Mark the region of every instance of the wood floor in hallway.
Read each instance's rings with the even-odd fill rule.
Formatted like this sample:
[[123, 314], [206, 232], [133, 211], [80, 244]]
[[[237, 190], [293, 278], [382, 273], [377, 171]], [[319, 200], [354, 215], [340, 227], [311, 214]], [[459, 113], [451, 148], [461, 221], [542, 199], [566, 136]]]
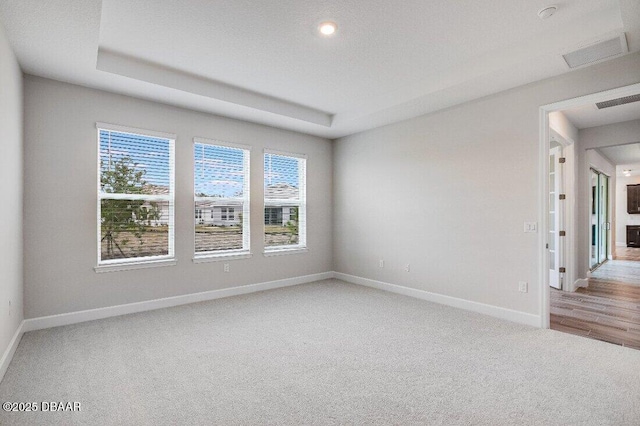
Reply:
[[640, 248], [631, 248], [617, 247], [615, 250], [615, 260], [629, 260], [640, 261]]
[[[588, 288], [580, 288], [573, 293], [551, 289], [550, 316], [552, 329], [608, 342], [640, 350], [640, 285], [635, 284], [640, 282], [640, 261], [636, 267], [627, 265], [629, 260], [640, 260], [640, 248], [632, 249], [618, 249], [616, 259], [623, 259], [619, 262], [613, 261], [605, 263], [590, 280]], [[628, 281], [634, 284], [625, 283], [624, 277], [628, 277]]]

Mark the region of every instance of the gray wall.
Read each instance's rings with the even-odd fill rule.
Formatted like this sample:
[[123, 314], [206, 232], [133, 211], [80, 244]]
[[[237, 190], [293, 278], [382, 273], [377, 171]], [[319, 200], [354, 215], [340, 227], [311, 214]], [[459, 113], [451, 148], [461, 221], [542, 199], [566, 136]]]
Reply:
[[0, 24], [0, 192], [2, 196], [2, 207], [0, 211], [0, 358], [4, 352], [23, 318], [23, 133], [22, 73], [5, 35], [4, 29]]
[[[173, 107], [26, 75], [25, 80], [25, 290], [25, 317], [29, 318], [109, 306], [324, 272], [332, 270], [332, 207], [332, 144], [329, 140]], [[176, 149], [176, 266], [97, 274], [93, 269], [96, 264], [96, 206], [97, 146], [95, 125], [97, 121], [177, 134]], [[193, 229], [193, 155], [192, 140], [194, 136], [251, 145], [251, 235], [252, 259], [230, 261], [231, 273], [223, 273], [223, 262], [196, 264], [192, 262], [194, 242]], [[308, 253], [270, 257], [263, 257], [262, 219], [263, 173], [262, 153], [265, 147], [285, 151], [307, 154]]]
[[[339, 139], [334, 145], [334, 269], [340, 272], [538, 315], [540, 299], [538, 233], [523, 233], [523, 221], [539, 221], [539, 107], [557, 101], [640, 82], [640, 56], [636, 54], [528, 85], [429, 115]], [[528, 281], [530, 290], [527, 294], [517, 291], [518, 281]], [[377, 267], [380, 258], [385, 258], [385, 268]], [[411, 263], [411, 272], [404, 272], [405, 263]]]
[[629, 121], [579, 130], [579, 138], [581, 145], [585, 150], [593, 148], [602, 148], [640, 142], [640, 120]]

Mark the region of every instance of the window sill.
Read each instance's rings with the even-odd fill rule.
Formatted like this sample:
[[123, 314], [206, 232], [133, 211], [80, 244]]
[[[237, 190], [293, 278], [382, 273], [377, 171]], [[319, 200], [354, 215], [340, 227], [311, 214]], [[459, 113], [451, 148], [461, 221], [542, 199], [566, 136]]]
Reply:
[[243, 252], [239, 253], [222, 253], [218, 254], [196, 255], [193, 259], [193, 263], [197, 264], [199, 263], [203, 263], [221, 261], [238, 260], [251, 258], [252, 254], [248, 252]]
[[93, 268], [96, 273], [113, 272], [131, 270], [148, 268], [168, 266], [173, 266], [177, 264], [176, 259], [167, 259], [144, 261], [133, 262], [127, 263], [119, 263], [99, 265]]
[[273, 249], [265, 250], [263, 253], [265, 257], [266, 257], [295, 254], [299, 254], [308, 252], [308, 248], [304, 247], [305, 248], [294, 247], [296, 248], [287, 248]]

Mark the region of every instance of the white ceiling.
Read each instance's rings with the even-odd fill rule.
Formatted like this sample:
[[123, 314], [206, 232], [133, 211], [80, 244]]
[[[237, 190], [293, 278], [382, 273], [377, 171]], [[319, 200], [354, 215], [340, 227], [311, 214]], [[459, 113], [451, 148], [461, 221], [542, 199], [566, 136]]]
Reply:
[[616, 176], [619, 177], [627, 177], [627, 175], [625, 175], [624, 170], [628, 170], [629, 172], [628, 176], [640, 176], [640, 162], [637, 163], [616, 165]]
[[598, 109], [595, 104], [590, 104], [562, 111], [577, 129], [583, 129], [605, 125], [640, 119], [640, 101], [631, 103], [602, 109]]
[[[640, 163], [640, 143], [634, 143], [632, 144], [622, 145], [596, 149], [602, 154], [610, 160], [615, 165], [628, 165]], [[640, 140], [640, 134], [638, 139]]]
[[[638, 0], [558, 0], [559, 11], [548, 20], [540, 20], [535, 13], [549, 1], [477, 0], [442, 1], [408, 0], [397, 2], [382, 0], [280, 0], [276, 1], [148, 0], [3, 0], [0, 4], [0, 17], [22, 67], [28, 73], [194, 109], [333, 138], [424, 114], [496, 92], [570, 71], [560, 55], [624, 30], [630, 51], [640, 51], [640, 8]], [[339, 25], [335, 37], [325, 38], [316, 33], [318, 23], [331, 19]]]

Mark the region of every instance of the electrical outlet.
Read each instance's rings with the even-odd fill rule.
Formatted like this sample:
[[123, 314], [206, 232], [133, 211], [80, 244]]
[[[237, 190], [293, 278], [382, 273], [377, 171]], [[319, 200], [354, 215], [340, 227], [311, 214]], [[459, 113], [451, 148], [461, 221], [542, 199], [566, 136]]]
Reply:
[[8, 303], [9, 305], [8, 313], [11, 318], [12, 314], [12, 303], [10, 299]]
[[410, 265], [408, 262], [405, 266], [405, 268], [404, 268], [406, 272], [410, 272]]
[[384, 261], [385, 260], [381, 259], [379, 261], [379, 266], [380, 268], [384, 268]]
[[223, 271], [226, 273], [230, 272], [230, 264], [228, 263], [224, 263], [223, 267]]
[[537, 233], [537, 222], [524, 222], [524, 232], [527, 233]]
[[528, 291], [528, 283], [523, 281], [520, 281], [518, 284], [518, 289], [520, 292], [527, 293]]

